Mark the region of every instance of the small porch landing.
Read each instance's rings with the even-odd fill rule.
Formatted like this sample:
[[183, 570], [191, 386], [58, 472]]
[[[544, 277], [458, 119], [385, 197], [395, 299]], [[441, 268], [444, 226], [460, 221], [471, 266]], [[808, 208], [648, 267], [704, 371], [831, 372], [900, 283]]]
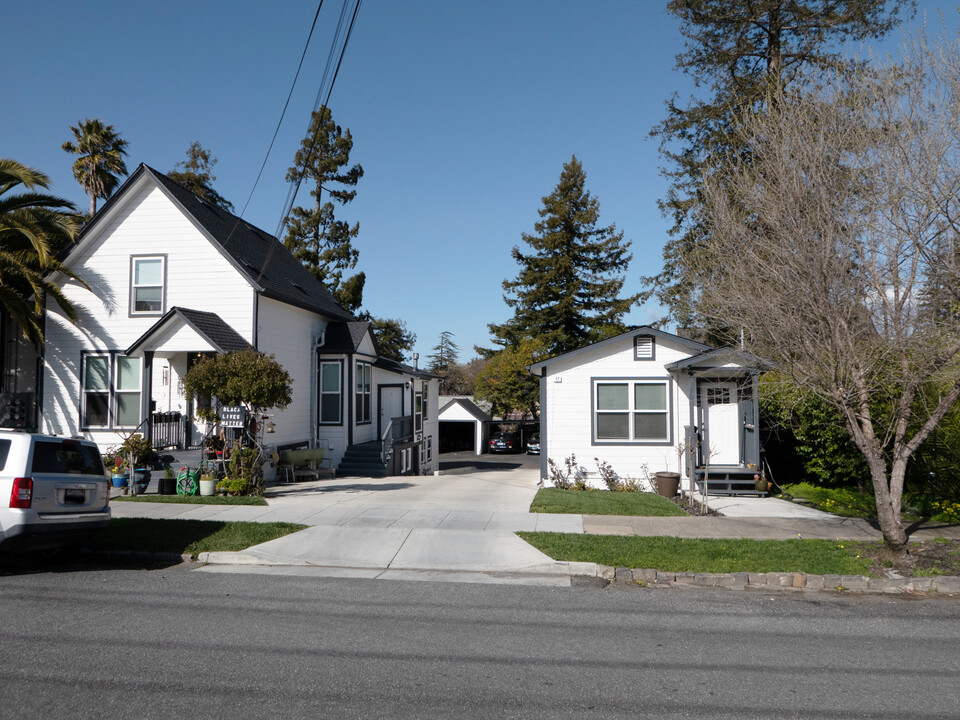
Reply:
[[756, 469], [738, 465], [712, 465], [696, 467], [694, 471], [695, 484], [698, 492], [708, 495], [768, 497], [768, 491], [757, 491], [755, 477], [760, 472]]

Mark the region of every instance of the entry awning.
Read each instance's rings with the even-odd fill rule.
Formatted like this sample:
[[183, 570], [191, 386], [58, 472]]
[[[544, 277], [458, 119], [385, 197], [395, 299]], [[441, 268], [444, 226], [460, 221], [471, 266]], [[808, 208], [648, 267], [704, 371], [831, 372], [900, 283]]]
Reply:
[[246, 349], [252, 347], [247, 341], [220, 317], [214, 313], [179, 307], [173, 307], [127, 349], [125, 354], [129, 356], [140, 356], [145, 352], [154, 352], [162, 354], [170, 354], [184, 352], [212, 352], [223, 353]]

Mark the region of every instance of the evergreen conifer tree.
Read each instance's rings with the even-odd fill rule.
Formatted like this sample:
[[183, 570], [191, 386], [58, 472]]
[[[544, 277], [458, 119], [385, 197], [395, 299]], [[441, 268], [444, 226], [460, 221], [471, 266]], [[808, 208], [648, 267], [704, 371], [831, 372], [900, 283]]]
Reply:
[[[301, 175], [313, 186], [309, 194], [315, 199], [312, 208], [293, 207], [287, 219], [288, 228], [284, 243], [318, 280], [322, 281], [345, 308], [353, 312], [362, 305], [362, 272], [344, 281], [343, 272], [356, 266], [360, 252], [351, 245], [359, 230], [359, 222], [352, 225], [335, 217], [335, 204], [344, 205], [354, 199], [356, 192], [354, 188], [364, 172], [359, 164], [349, 165], [353, 141], [349, 129], [344, 130], [334, 122], [330, 110], [324, 107], [313, 113], [310, 127], [295, 156], [294, 164], [288, 171], [286, 180], [295, 182]], [[328, 199], [324, 202], [321, 196], [325, 190]]]
[[628, 252], [630, 242], [623, 239], [623, 232], [617, 232], [615, 225], [599, 227], [599, 201], [585, 189], [585, 173], [580, 162], [574, 155], [563, 167], [559, 182], [551, 194], [542, 198], [543, 206], [538, 212], [542, 219], [535, 224], [536, 235], [523, 234], [522, 239], [533, 250], [528, 255], [515, 245], [511, 254], [521, 267], [516, 279], [503, 281], [506, 303], [514, 309], [514, 316], [503, 324], [489, 324], [496, 344], [516, 348], [524, 338], [536, 338], [549, 354], [569, 351], [623, 331], [622, 318], [636, 302], [638, 295], [620, 297], [624, 281], [624, 273], [632, 257]]
[[914, 0], [670, 0], [666, 9], [681, 21], [681, 31], [687, 40], [684, 52], [677, 55], [677, 68], [692, 77], [697, 86], [711, 89], [707, 98], [691, 98], [689, 104], [681, 104], [676, 95], [667, 102], [667, 117], [650, 132], [661, 139], [661, 154], [669, 163], [662, 171], [672, 184], [659, 206], [674, 223], [663, 252], [664, 268], [658, 275], [644, 278], [647, 287], [641, 299], [655, 296], [679, 325], [689, 327], [706, 323], [696, 310], [699, 290], [707, 280], [692, 269], [698, 244], [707, 236], [707, 224], [698, 212], [705, 180], [724, 172], [724, 157], [739, 157], [743, 150], [738, 144], [736, 128], [743, 118], [766, 111], [779, 97], [789, 101], [792, 94], [834, 69], [855, 63], [842, 57], [841, 43], [882, 37], [896, 26], [900, 13], [913, 11]]

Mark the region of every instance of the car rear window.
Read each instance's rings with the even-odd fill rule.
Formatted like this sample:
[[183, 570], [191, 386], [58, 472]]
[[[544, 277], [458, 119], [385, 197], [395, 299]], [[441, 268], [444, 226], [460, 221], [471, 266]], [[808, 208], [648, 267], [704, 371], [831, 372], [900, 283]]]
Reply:
[[32, 473], [103, 475], [104, 471], [102, 461], [98, 451], [94, 446], [74, 442], [54, 441], [36, 441], [34, 445]]
[[8, 456], [11, 445], [11, 440], [0, 440], [0, 471], [4, 470], [6, 461]]

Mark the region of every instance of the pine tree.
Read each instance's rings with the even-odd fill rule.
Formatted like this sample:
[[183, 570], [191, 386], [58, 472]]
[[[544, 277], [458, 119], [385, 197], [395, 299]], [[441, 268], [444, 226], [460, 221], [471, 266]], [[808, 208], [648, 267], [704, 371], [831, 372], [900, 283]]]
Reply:
[[536, 235], [523, 234], [522, 239], [533, 251], [528, 255], [515, 246], [511, 254], [521, 267], [516, 279], [503, 281], [505, 303], [514, 309], [514, 316], [505, 323], [488, 325], [496, 343], [505, 347], [517, 347], [524, 338], [537, 338], [549, 353], [562, 353], [623, 331], [622, 318], [636, 302], [638, 295], [620, 297], [626, 269], [632, 256], [627, 252], [631, 243], [612, 225], [599, 228], [599, 201], [585, 189], [585, 172], [575, 155], [563, 167], [559, 182], [551, 194], [542, 198], [543, 206], [539, 211], [541, 220], [535, 224]]
[[447, 372], [451, 366], [457, 363], [459, 351], [459, 348], [452, 338], [454, 334], [450, 331], [443, 331], [440, 336], [439, 342], [433, 349], [433, 354], [429, 355], [430, 363], [428, 367], [429, 371], [436, 374], [442, 374]]
[[217, 158], [212, 155], [210, 151], [203, 148], [198, 141], [193, 141], [187, 151], [187, 160], [176, 163], [174, 170], [167, 173], [167, 177], [185, 187], [208, 202], [229, 212], [233, 212], [233, 205], [219, 194], [213, 187], [211, 183], [217, 179], [212, 173], [212, 168], [217, 162]]
[[672, 182], [666, 197], [660, 201], [660, 208], [674, 223], [663, 252], [664, 266], [660, 274], [643, 279], [647, 286], [641, 299], [655, 296], [679, 325], [688, 327], [704, 323], [696, 311], [696, 299], [703, 280], [691, 269], [697, 248], [708, 230], [698, 213], [704, 180], [723, 171], [723, 158], [739, 156], [735, 129], [740, 119], [766, 110], [773, 98], [785, 97], [822, 77], [824, 72], [853, 62], [842, 60], [840, 44], [882, 37], [897, 25], [900, 13], [912, 12], [914, 0], [671, 0], [666, 9], [681, 21], [681, 31], [687, 39], [686, 50], [677, 56], [677, 68], [693, 78], [697, 86], [710, 88], [712, 95], [705, 99], [692, 99], [686, 107], [675, 96], [667, 102], [667, 118], [650, 132], [661, 139], [661, 154], [669, 164], [662, 172]]
[[[360, 164], [349, 166], [349, 155], [354, 143], [349, 129], [343, 130], [333, 121], [331, 111], [325, 107], [313, 113], [310, 128], [294, 158], [294, 164], [288, 171], [286, 180], [294, 182], [302, 175], [312, 186], [310, 194], [314, 199], [313, 208], [293, 207], [287, 219], [288, 229], [284, 243], [318, 280], [322, 282], [349, 311], [357, 310], [362, 303], [362, 280], [356, 280], [360, 274], [344, 280], [343, 272], [356, 266], [360, 252], [351, 245], [359, 230], [359, 223], [351, 224], [335, 218], [335, 203], [342, 206], [354, 199], [356, 192], [353, 188], [364, 174]], [[324, 203], [321, 196], [325, 192], [328, 199]]]

